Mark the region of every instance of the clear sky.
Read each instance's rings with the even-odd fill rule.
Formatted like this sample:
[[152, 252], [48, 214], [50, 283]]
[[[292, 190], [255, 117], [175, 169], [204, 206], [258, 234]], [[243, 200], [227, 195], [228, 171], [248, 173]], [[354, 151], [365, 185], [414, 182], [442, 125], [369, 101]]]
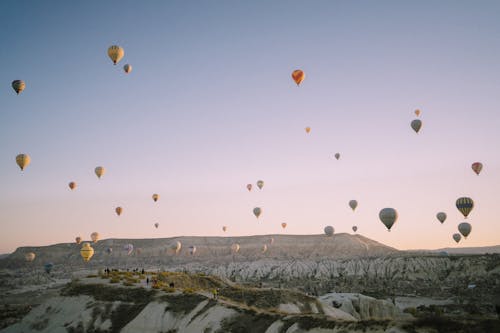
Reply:
[[[459, 196], [471, 196], [477, 204], [468, 219], [473, 227], [471, 235], [458, 246], [500, 245], [498, 206], [500, 187], [500, 2], [490, 1], [181, 1], [0, 1], [0, 253], [10, 252], [19, 246], [72, 242], [78, 234], [86, 239], [95, 230], [104, 238], [147, 238], [192, 235], [321, 234], [325, 225], [332, 225], [337, 232], [350, 232], [353, 225], [365, 236], [401, 249], [455, 247], [452, 237], [463, 218], [454, 205]], [[395, 207], [400, 217], [390, 233], [377, 218], [380, 208]], [[115, 67], [107, 56], [107, 48], [115, 43], [125, 48], [125, 58]], [[418, 135], [409, 127], [416, 108], [422, 109], [423, 128]], [[29, 153], [32, 164], [22, 173], [14, 161], [17, 153]], [[298, 88], [289, 76], [297, 68], [305, 70], [306, 78]], [[18, 78], [28, 85], [18, 97], [9, 85]], [[477, 177], [470, 168], [474, 161], [484, 162], [483, 172]], [[108, 171], [99, 181], [93, 171], [100, 164]], [[444, 210], [449, 217], [442, 226], [434, 216]], [[251, 212], [256, 205], [264, 211], [258, 221]], [[348, 206], [350, 198], [360, 203], [354, 214]], [[121, 67], [129, 62], [134, 70], [127, 76]], [[259, 178], [266, 182], [261, 192], [254, 184]], [[68, 190], [70, 180], [79, 183], [76, 191]], [[113, 212], [116, 206], [124, 207], [121, 218]], [[156, 204], [150, 197], [154, 192], [162, 196]], [[254, 183], [252, 192], [246, 191], [246, 183]], [[289, 223], [284, 232], [279, 224]], [[312, 127], [310, 135], [303, 128]]]

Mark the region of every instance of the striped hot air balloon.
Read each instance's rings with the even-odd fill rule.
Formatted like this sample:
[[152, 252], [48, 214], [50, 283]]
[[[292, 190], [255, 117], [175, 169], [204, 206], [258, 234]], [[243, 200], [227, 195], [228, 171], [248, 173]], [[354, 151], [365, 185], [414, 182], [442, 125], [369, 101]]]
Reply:
[[467, 218], [474, 206], [474, 203], [472, 199], [468, 197], [461, 197], [456, 200], [456, 206], [459, 211], [464, 215], [464, 218]]

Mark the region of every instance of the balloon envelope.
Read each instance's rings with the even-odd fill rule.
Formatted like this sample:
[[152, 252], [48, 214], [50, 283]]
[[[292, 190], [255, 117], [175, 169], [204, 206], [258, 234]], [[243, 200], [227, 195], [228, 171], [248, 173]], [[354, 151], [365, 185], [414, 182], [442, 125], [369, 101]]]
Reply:
[[17, 94], [19, 95], [25, 88], [25, 82], [22, 80], [14, 80], [12, 83], [12, 87]]
[[75, 239], [76, 244], [80, 244], [82, 242], [82, 238], [79, 236], [78, 235]]
[[127, 74], [131, 72], [132, 70], [132, 66], [130, 64], [126, 64], [126, 66], [125, 64], [123, 68], [125, 72], [126, 74], [127, 72]]
[[119, 216], [121, 215], [123, 210], [122, 207], [116, 207], [115, 210], [116, 214]]
[[94, 231], [91, 235], [91, 239], [95, 244], [99, 239], [99, 233], [95, 232]]
[[28, 262], [32, 262], [36, 257], [35, 253], [31, 252], [27, 253], [25, 255], [25, 260]]
[[288, 223], [281, 223], [281, 225], [283, 229], [286, 228], [287, 224]]
[[357, 226], [353, 226], [352, 228], [353, 232], [357, 232], [358, 229]]
[[467, 237], [470, 233], [472, 228], [470, 224], [466, 222], [465, 222], [458, 224], [458, 230], [463, 237], [464, 235], [464, 238], [468, 238]]
[[420, 115], [421, 111], [418, 109], [417, 108], [414, 112], [417, 117]]
[[387, 227], [388, 231], [390, 231], [390, 230], [396, 221], [398, 217], [397, 211], [395, 209], [391, 208], [383, 208], [379, 213], [379, 217], [383, 224]]
[[331, 226], [326, 226], [324, 229], [324, 233], [328, 236], [333, 236], [334, 232], [334, 228]]
[[252, 184], [247, 184], [246, 187], [248, 191], [251, 191], [252, 189]]
[[101, 166], [99, 166], [95, 168], [95, 173], [99, 179], [105, 174], [105, 168]]
[[239, 250], [240, 249], [240, 245], [237, 243], [233, 243], [231, 247], [232, 252], [237, 253]]
[[157, 202], [159, 198], [159, 194], [156, 194], [156, 193], [152, 195], [152, 198], [154, 202]]
[[292, 72], [292, 78], [297, 85], [298, 86], [299, 86], [301, 82], [305, 79], [305, 74], [302, 70], [298, 69]]
[[74, 182], [70, 182], [68, 185], [71, 190], [74, 190], [77, 186], [78, 185]]
[[262, 253], [265, 253], [266, 252], [268, 248], [266, 244], [263, 244], [262, 249]]
[[420, 119], [416, 119], [411, 122], [411, 128], [417, 133], [419, 132], [422, 126], [422, 121]]
[[258, 188], [261, 189], [262, 189], [264, 185], [264, 181], [260, 180], [258, 180], [257, 183]]
[[461, 239], [461, 235], [458, 233], [454, 233], [456, 234], [452, 234], [454, 235], [452, 236], [456, 243], [459, 243]]
[[127, 253], [127, 255], [130, 255], [133, 251], [134, 247], [133, 245], [129, 243], [129, 244], [124, 245], [124, 249]]
[[190, 255], [194, 255], [196, 252], [196, 246], [189, 246], [188, 250]]
[[124, 49], [117, 45], [113, 45], [109, 47], [107, 52], [109, 57], [113, 62], [115, 65], [123, 58], [124, 54]]
[[353, 211], [357, 208], [358, 204], [359, 203], [355, 200], [350, 200], [349, 203], [349, 205]]
[[225, 226], [223, 226], [222, 229], [225, 233], [227, 229], [227, 227]]
[[469, 215], [472, 210], [474, 206], [474, 203], [472, 199], [468, 197], [461, 197], [456, 200], [456, 206], [458, 210], [462, 213], [465, 218]]
[[50, 273], [54, 265], [52, 264], [54, 263], [48, 262], [50, 263], [46, 263], [44, 266], [44, 269], [47, 274], [51, 274]]
[[255, 207], [253, 210], [253, 214], [257, 217], [255, 218], [259, 218], [260, 214], [261, 216], [262, 211], [260, 207]]
[[476, 162], [472, 164], [472, 170], [478, 175], [479, 175], [483, 167], [483, 164], [480, 162]]
[[444, 223], [445, 219], [446, 221], [447, 215], [447, 214], [443, 212], [440, 212], [436, 214], [437, 219], [442, 223]]
[[311, 129], [310, 127], [306, 127], [305, 129], [306, 133], [310, 133]]
[[84, 243], [80, 251], [81, 256], [85, 262], [88, 262], [94, 254], [94, 250], [90, 245], [89, 243]]
[[337, 153], [334, 155], [337, 160], [339, 160], [340, 156], [340, 155], [341, 154]]
[[31, 160], [30, 156], [27, 154], [20, 154], [16, 156], [16, 162], [19, 167], [20, 167], [21, 171], [22, 171], [30, 164]]
[[159, 223], [155, 223], [154, 225], [156, 229], [157, 228], [159, 227]]

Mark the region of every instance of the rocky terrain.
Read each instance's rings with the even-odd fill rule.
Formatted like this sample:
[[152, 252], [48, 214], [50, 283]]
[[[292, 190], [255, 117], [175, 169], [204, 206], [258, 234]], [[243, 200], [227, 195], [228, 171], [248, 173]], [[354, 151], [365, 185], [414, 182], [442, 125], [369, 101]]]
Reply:
[[[500, 309], [500, 254], [471, 255], [446, 253], [442, 251], [424, 253], [399, 251], [358, 235], [339, 234], [332, 237], [319, 235], [307, 236], [270, 235], [232, 238], [216, 237], [185, 237], [145, 240], [104, 240], [92, 245], [97, 252], [90, 263], [84, 263], [79, 254], [79, 244], [59, 244], [43, 247], [22, 247], [0, 261], [1, 324], [9, 332], [132, 332], [142, 325], [145, 332], [203, 332], [202, 327], [208, 332], [429, 332], [434, 329], [447, 332], [474, 332], [470, 327], [481, 327], [483, 332], [496, 331]], [[145, 283], [145, 275], [132, 280], [109, 281], [93, 275], [107, 267], [130, 275], [135, 268], [149, 270], [149, 277], [164, 271], [176, 288], [152, 290]], [[152, 294], [138, 305], [136, 301], [126, 309], [127, 318], [121, 325], [114, 322], [119, 315], [116, 310], [125, 306], [119, 295], [135, 288]], [[109, 299], [101, 299], [100, 294], [81, 287], [90, 285], [106, 294], [106, 288], [117, 288], [116, 283], [123, 284]], [[213, 285], [221, 289], [221, 300], [216, 302], [210, 298]], [[186, 302], [192, 305], [180, 312], [170, 311], [177, 304]], [[24, 260], [24, 254], [31, 251], [37, 254], [35, 261], [29, 263]], [[46, 261], [55, 264], [49, 275], [42, 269]], [[128, 243], [134, 244], [135, 251], [129, 255], [122, 248]], [[191, 256], [187, 250], [188, 244], [196, 244], [197, 252]], [[179, 240], [183, 250], [176, 254], [172, 246]], [[259, 328], [251, 331], [242, 328], [255, 322]], [[239, 252], [230, 251], [233, 243], [241, 245]], [[440, 330], [439, 325], [456, 330]], [[267, 244], [267, 251], [262, 251], [262, 244]], [[110, 255], [105, 251], [114, 248]]]

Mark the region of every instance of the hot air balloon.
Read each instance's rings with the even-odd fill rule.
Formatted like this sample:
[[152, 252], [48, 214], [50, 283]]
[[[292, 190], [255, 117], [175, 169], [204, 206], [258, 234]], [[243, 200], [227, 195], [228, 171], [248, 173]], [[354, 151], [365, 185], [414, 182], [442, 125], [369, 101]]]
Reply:
[[16, 156], [16, 162], [19, 167], [20, 167], [21, 171], [22, 171], [30, 164], [31, 160], [30, 156], [27, 154], [20, 154]]
[[341, 154], [337, 153], [334, 155], [337, 160], [339, 160], [340, 156], [340, 155]]
[[159, 227], [159, 223], [155, 223], [154, 225], [156, 229], [157, 228]]
[[89, 261], [94, 254], [94, 250], [90, 245], [88, 242], [84, 243], [80, 251], [80, 254], [84, 261], [87, 262]]
[[411, 122], [411, 128], [417, 133], [419, 132], [422, 126], [422, 121], [420, 119], [416, 119]]
[[225, 226], [223, 226], [222, 229], [225, 233], [227, 229], [227, 227]]
[[78, 235], [75, 239], [76, 244], [80, 244], [82, 242], [82, 238], [79, 236]]
[[472, 170], [478, 175], [479, 175], [483, 167], [483, 164], [479, 162], [476, 162], [472, 164]]
[[154, 202], [157, 202], [159, 198], [159, 195], [155, 193], [155, 194], [152, 195], [152, 198]]
[[253, 210], [253, 214], [257, 217], [255, 218], [259, 218], [260, 214], [261, 216], [262, 211], [260, 207], [255, 207]]
[[283, 223], [285, 222], [281, 223], [282, 228], [285, 229], [287, 225], [287, 223]]
[[231, 250], [233, 253], [237, 253], [239, 251], [240, 247], [241, 246], [237, 243], [233, 243], [231, 247]]
[[442, 223], [444, 223], [444, 221], [445, 221], [447, 217], [446, 213], [442, 212], [440, 212], [436, 214], [437, 219]]
[[31, 252], [27, 253], [25, 255], [25, 260], [28, 262], [32, 262], [35, 258], [36, 257], [35, 253]]
[[22, 80], [14, 80], [12, 83], [12, 87], [17, 94], [18, 96], [25, 88], [25, 82]]
[[68, 185], [71, 190], [74, 190], [77, 186], [78, 185], [74, 182], [70, 182]]
[[110, 247], [109, 246], [106, 250], [106, 252], [109, 256], [113, 251], [114, 250]]
[[395, 209], [391, 208], [383, 208], [379, 213], [379, 217], [383, 224], [387, 227], [387, 228], [389, 232], [393, 225], [396, 221], [398, 217], [397, 211]]
[[196, 252], [196, 246], [189, 246], [188, 250], [190, 255], [194, 255]]
[[50, 263], [46, 263], [44, 266], [44, 269], [47, 274], [51, 274], [50, 273], [54, 265], [53, 263], [49, 262]]
[[130, 64], [126, 64], [125, 66], [124, 64], [123, 70], [124, 68], [124, 72], [128, 74], [129, 73], [132, 71], [132, 66]]
[[310, 127], [306, 127], [305, 129], [306, 133], [310, 133], [311, 129]]
[[115, 211], [118, 216], [120, 216], [123, 210], [122, 207], [117, 207], [116, 206]]
[[177, 255], [181, 249], [182, 245], [180, 241], [177, 241], [173, 243], [170, 247]]
[[99, 166], [95, 168], [95, 173], [99, 179], [105, 174], [105, 168], [101, 166]]
[[124, 245], [123, 249], [127, 252], [127, 255], [130, 255], [133, 251], [134, 248], [132, 244], [129, 243], [129, 244]]
[[95, 232], [94, 231], [91, 235], [91, 240], [95, 243], [99, 240], [100, 236], [99, 233]]
[[257, 183], [256, 183], [259, 189], [262, 189], [264, 185], [264, 181], [260, 180], [258, 180]]
[[298, 69], [293, 71], [291, 76], [297, 85], [298, 86], [299, 86], [301, 82], [305, 79], [305, 73], [301, 70]]
[[272, 245], [274, 242], [274, 238], [271, 237], [269, 240], [269, 243]]
[[334, 228], [331, 226], [326, 226], [324, 229], [324, 233], [328, 236], [333, 236], [334, 232]]
[[248, 191], [251, 191], [252, 189], [252, 184], [247, 184], [246, 187]]
[[109, 54], [108, 55], [115, 65], [122, 59], [124, 55], [124, 51], [123, 48], [117, 45], [113, 45], [109, 47], [107, 53]]
[[419, 117], [419, 116], [421, 112], [419, 109], [416, 109], [414, 112], [417, 117]]
[[352, 228], [353, 232], [357, 232], [358, 229], [357, 226], [353, 226]]
[[458, 224], [458, 230], [466, 240], [467, 237], [470, 233], [472, 228], [470, 224], [466, 222], [465, 222]]
[[354, 211], [357, 207], [358, 204], [356, 200], [350, 200], [349, 203], [350, 208]]
[[266, 244], [263, 244], [262, 249], [262, 253], [263, 253], [267, 252], [268, 248]]
[[474, 206], [474, 203], [472, 199], [468, 197], [461, 197], [456, 200], [456, 206], [459, 211], [463, 214], [466, 219], [468, 215], [469, 215]]
[[461, 235], [458, 233], [454, 233], [456, 234], [452, 234], [454, 235], [452, 236], [456, 243], [459, 243], [461, 239]]

